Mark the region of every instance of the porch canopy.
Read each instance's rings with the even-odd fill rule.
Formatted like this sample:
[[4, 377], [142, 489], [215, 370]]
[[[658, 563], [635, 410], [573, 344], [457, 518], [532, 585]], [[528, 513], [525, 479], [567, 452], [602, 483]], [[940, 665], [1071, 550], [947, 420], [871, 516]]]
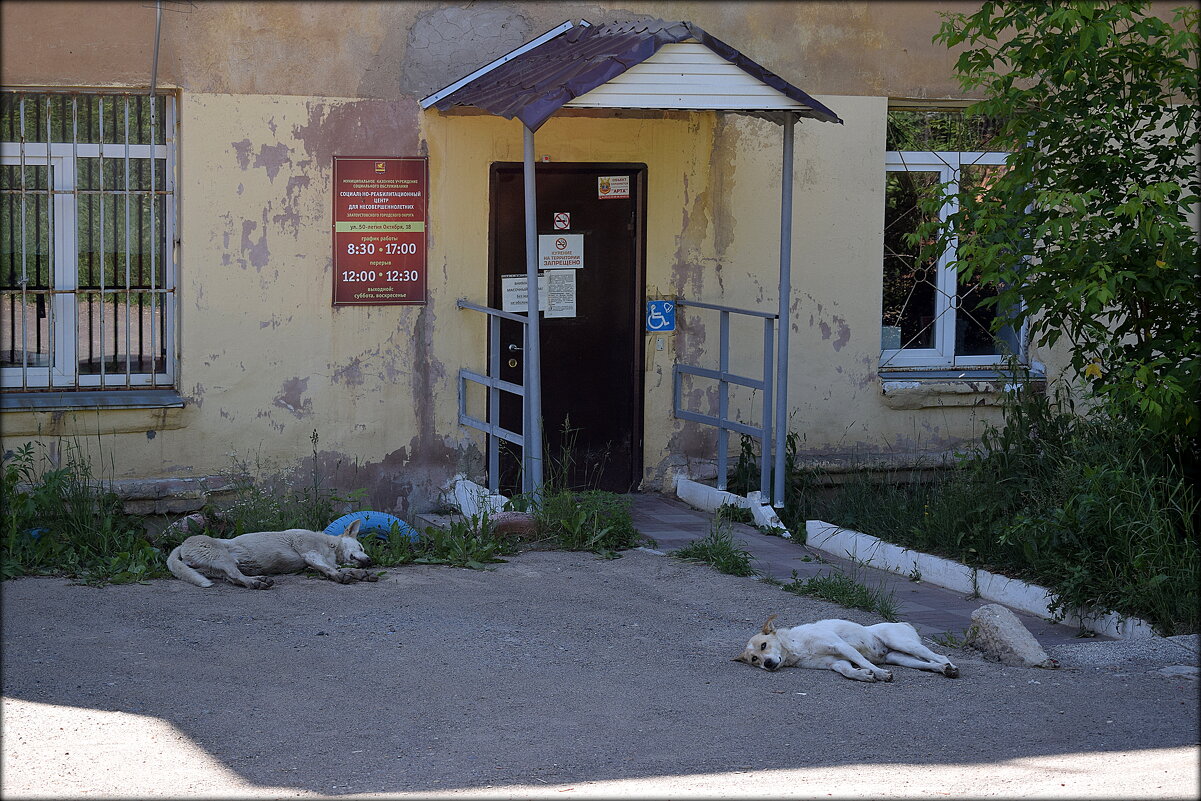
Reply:
[[[787, 421], [787, 375], [791, 264], [793, 125], [797, 117], [843, 123], [835, 113], [809, 95], [690, 22], [647, 19], [596, 24], [566, 22], [420, 101], [421, 107], [446, 111], [456, 107], [473, 107], [509, 119], [518, 118], [524, 126], [524, 195], [528, 309], [538, 310], [534, 132], [561, 108], [710, 111], [751, 115], [783, 124], [783, 147], [778, 336], [776, 377], [774, 503], [783, 504], [783, 467]], [[527, 313], [529, 330], [525, 365], [524, 463], [535, 489], [542, 486], [540, 315]]]

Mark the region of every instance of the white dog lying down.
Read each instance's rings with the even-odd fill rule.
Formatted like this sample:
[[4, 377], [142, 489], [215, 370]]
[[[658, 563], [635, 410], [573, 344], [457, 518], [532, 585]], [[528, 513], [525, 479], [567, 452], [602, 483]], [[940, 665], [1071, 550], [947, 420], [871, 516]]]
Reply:
[[903, 666], [940, 673], [947, 677], [959, 677], [958, 668], [948, 659], [923, 646], [915, 629], [909, 623], [883, 623], [867, 626], [841, 619], [829, 619], [789, 628], [776, 629], [773, 624], [776, 615], [771, 615], [764, 624], [760, 633], [751, 638], [742, 653], [733, 660], [771, 671], [790, 666], [833, 670], [850, 679], [862, 681], [892, 681], [892, 672], [876, 666], [884, 664]]
[[206, 577], [225, 578], [231, 582], [251, 589], [266, 589], [274, 583], [266, 574], [296, 573], [309, 566], [338, 583], [361, 581], [377, 581], [379, 576], [357, 568], [338, 569], [338, 564], [352, 561], [361, 568], [373, 564], [356, 536], [362, 521], [356, 520], [339, 536], [303, 529], [291, 529], [283, 531], [252, 532], [228, 539], [217, 539], [202, 534], [189, 537], [168, 555], [167, 566], [176, 577], [202, 587], [211, 587], [213, 582]]

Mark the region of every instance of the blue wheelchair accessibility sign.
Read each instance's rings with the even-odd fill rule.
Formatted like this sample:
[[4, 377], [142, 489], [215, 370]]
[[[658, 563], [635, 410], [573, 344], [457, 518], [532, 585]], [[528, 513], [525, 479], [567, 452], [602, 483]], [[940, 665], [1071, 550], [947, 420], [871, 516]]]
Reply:
[[674, 331], [676, 326], [675, 307], [675, 302], [667, 300], [647, 300], [646, 331], [651, 332], [669, 332]]

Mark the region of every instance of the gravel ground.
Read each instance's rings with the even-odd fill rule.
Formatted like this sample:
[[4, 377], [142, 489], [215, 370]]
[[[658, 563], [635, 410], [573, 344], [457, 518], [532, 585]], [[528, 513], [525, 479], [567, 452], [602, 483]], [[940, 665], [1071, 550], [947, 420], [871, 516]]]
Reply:
[[1092, 642], [1070, 647], [1058, 671], [1005, 667], [965, 651], [949, 651], [963, 673], [958, 681], [900, 668], [888, 685], [851, 682], [829, 671], [790, 669], [771, 674], [730, 661], [769, 613], [779, 613], [783, 626], [833, 616], [876, 623], [871, 615], [788, 594], [770, 585], [639, 551], [609, 562], [587, 554], [536, 551], [482, 572], [418, 565], [392, 571], [377, 583], [344, 586], [305, 576], [283, 577], [267, 592], [220, 585], [206, 591], [176, 580], [96, 589], [53, 579], [20, 579], [3, 583], [3, 770], [0, 787], [4, 798], [133, 797], [563, 797], [703, 797], [902, 798], [942, 794], [960, 798], [1192, 798], [1198, 796], [1198, 682], [1161, 671], [1196, 654], [1173, 640], [1170, 651], [1121, 650], [1099, 659]]

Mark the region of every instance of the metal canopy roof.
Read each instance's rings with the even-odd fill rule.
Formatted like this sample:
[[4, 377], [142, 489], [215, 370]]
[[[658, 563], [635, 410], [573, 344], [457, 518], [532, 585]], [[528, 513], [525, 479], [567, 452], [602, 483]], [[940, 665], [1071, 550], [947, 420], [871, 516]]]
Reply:
[[[665, 45], [694, 40], [791, 101], [788, 107], [796, 115], [831, 122], [843, 123], [837, 115], [809, 95], [688, 21], [639, 20], [591, 25], [585, 21], [575, 26], [569, 21], [421, 101], [422, 108], [435, 107], [442, 111], [457, 106], [472, 106], [509, 119], [517, 116], [530, 131], [536, 130], [561, 107], [650, 58]], [[759, 108], [733, 109], [723, 105], [720, 110], [749, 114], [781, 122], [780, 114]]]

